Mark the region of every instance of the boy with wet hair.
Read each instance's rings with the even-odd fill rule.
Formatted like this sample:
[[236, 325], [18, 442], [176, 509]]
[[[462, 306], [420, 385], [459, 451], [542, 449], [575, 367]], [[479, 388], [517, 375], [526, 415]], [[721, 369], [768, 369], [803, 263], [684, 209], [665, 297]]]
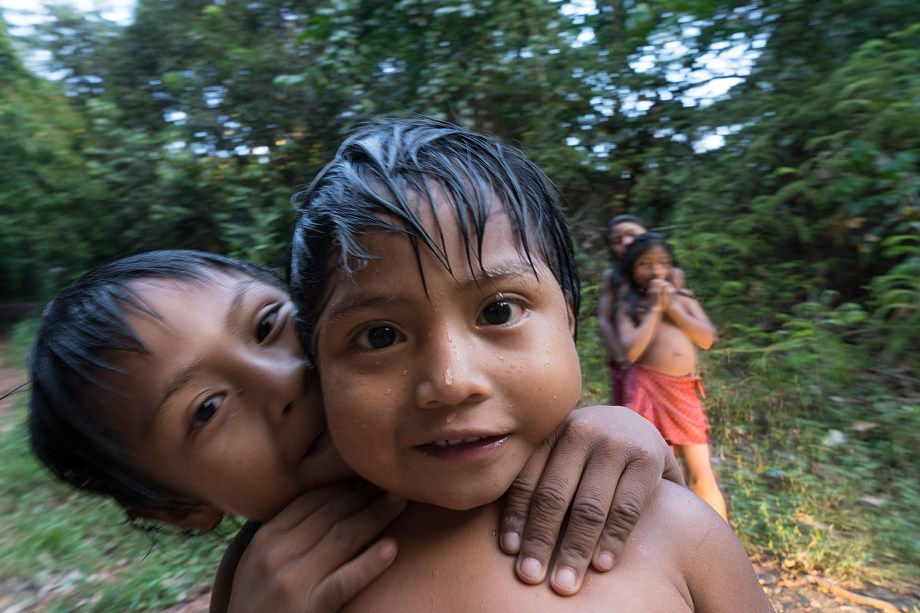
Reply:
[[301, 337], [318, 370], [331, 435], [347, 463], [370, 482], [416, 502], [386, 531], [400, 542], [400, 555], [390, 569], [351, 602], [348, 610], [468, 610], [487, 601], [489, 610], [655, 610], [772, 611], [737, 538], [719, 516], [686, 489], [663, 483], [648, 512], [641, 516], [616, 568], [602, 575], [591, 574], [578, 593], [567, 598], [527, 589], [501, 568], [500, 557], [489, 545], [502, 496], [531, 452], [568, 415], [580, 396], [580, 373], [574, 338], [580, 295], [573, 248], [557, 193], [545, 175], [518, 151], [467, 129], [431, 120], [386, 120], [363, 127], [347, 139], [306, 191], [295, 197], [300, 206], [289, 269]]
[[[381, 529], [403, 510], [401, 500], [353, 483], [354, 474], [342, 461], [328, 437], [319, 390], [296, 335], [288, 289], [270, 272], [245, 262], [198, 251], [169, 250], [137, 254], [97, 267], [61, 291], [45, 309], [28, 359], [32, 383], [29, 430], [33, 451], [56, 476], [78, 489], [113, 498], [133, 518], [147, 518], [192, 530], [209, 530], [227, 513], [266, 523], [256, 533], [250, 548], [242, 553], [256, 525], [248, 524], [232, 547], [212, 600], [212, 610], [251, 610], [258, 602], [274, 610], [335, 610], [392, 563], [397, 546], [390, 538], [376, 541]], [[533, 483], [545, 465], [549, 481], [557, 481], [586, 462], [576, 455], [547, 464], [551, 451], [583, 446], [645, 452], [645, 461], [629, 465], [623, 484], [643, 504], [642, 488], [656, 481], [668, 455], [660, 437], [652, 437], [627, 416], [602, 421], [596, 412], [591, 419], [571, 420], [527, 467], [526, 481]], [[605, 466], [607, 479], [594, 479], [594, 489], [610, 488], [608, 503], [626, 462], [615, 464], [597, 453], [588, 464]], [[610, 423], [643, 438], [631, 445], [626, 432], [611, 437]], [[521, 491], [511, 515], [520, 514], [530, 497]], [[545, 487], [535, 485], [538, 501], [546, 497]], [[532, 513], [546, 521], [554, 516], [537, 509]], [[238, 555], [244, 555], [239, 568], [233, 569]], [[229, 582], [237, 583], [230, 601]]]

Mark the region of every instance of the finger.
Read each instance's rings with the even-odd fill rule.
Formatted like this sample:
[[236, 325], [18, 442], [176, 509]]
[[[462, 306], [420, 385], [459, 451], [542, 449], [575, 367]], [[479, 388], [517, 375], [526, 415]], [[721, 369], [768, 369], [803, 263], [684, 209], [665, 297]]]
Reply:
[[[555, 592], [564, 595], [570, 595], [579, 591], [588, 569], [600, 555], [599, 544], [603, 543], [610, 526], [610, 519], [612, 515], [611, 504], [615, 504], [615, 492], [619, 490], [616, 476], [622, 473], [625, 463], [621, 454], [614, 453], [612, 448], [600, 444], [589, 458], [574, 498], [568, 523], [551, 571], [550, 585]], [[604, 555], [609, 555], [604, 548]]]
[[261, 531], [286, 531], [301, 523], [303, 518], [311, 515], [334, 499], [354, 490], [354, 484], [348, 483], [341, 483], [312, 490], [300, 496], [291, 502], [271, 519], [263, 524]]
[[[240, 562], [233, 580], [232, 611], [268, 610], [315, 611], [338, 609], [344, 601], [335, 606], [337, 599], [348, 598], [379, 575], [392, 561], [392, 544], [381, 547], [379, 543], [363, 551], [406, 506], [406, 501], [394, 496], [375, 494], [368, 489], [349, 488], [314, 510], [316, 499], [302, 501], [293, 508], [306, 512], [299, 522], [284, 531], [263, 532], [259, 530]], [[317, 598], [324, 603], [325, 609], [314, 606]]]
[[552, 449], [552, 445], [544, 444], [536, 449], [528, 460], [520, 473], [515, 479], [507, 491], [505, 497], [504, 510], [500, 532], [500, 546], [504, 552], [513, 555], [519, 553], [521, 545], [521, 540], [530, 511], [534, 493]]
[[629, 536], [636, 525], [642, 510], [647, 509], [658, 488], [662, 474], [663, 466], [667, 466], [667, 458], [674, 458], [670, 451], [663, 455], [653, 454], [643, 447], [635, 446], [628, 449], [625, 466], [619, 479], [604, 529], [594, 554], [593, 565], [599, 572], [611, 569], [622, 554]]
[[[337, 525], [365, 509], [380, 497], [380, 493], [366, 489], [352, 487], [338, 488], [329, 491], [319, 492], [317, 496], [301, 497], [281, 512], [286, 514], [283, 520], [276, 522], [277, 517], [262, 526], [255, 536], [246, 554], [250, 557], [260, 556], [263, 566], [270, 568], [279, 568], [307, 554], [321, 543]], [[331, 568], [345, 562], [343, 558], [325, 562], [324, 567]]]
[[[534, 491], [526, 523], [522, 535], [516, 570], [519, 577], [523, 582], [533, 584], [541, 582], [544, 578], [564, 520], [579, 483], [589, 452], [585, 447], [575, 444], [569, 439], [563, 439], [556, 446]], [[586, 559], [590, 559], [593, 545], [587, 549]]]
[[674, 454], [667, 445], [668, 444], [664, 443], [665, 451], [665, 463], [662, 475], [662, 479], [667, 480], [682, 486], [686, 487], [686, 484], [683, 472]]
[[338, 611], [348, 603], [351, 599], [383, 573], [394, 562], [397, 552], [396, 542], [392, 539], [383, 539], [370, 547], [364, 552], [331, 574], [316, 587], [310, 597], [310, 606], [304, 611]]
[[397, 517], [404, 511], [408, 503], [405, 499], [389, 494], [380, 497], [365, 508], [361, 509], [347, 517], [343, 517], [338, 510], [333, 511], [332, 517], [337, 517], [331, 528], [311, 552], [332, 565], [337, 566], [345, 563], [366, 547], [373, 540]]

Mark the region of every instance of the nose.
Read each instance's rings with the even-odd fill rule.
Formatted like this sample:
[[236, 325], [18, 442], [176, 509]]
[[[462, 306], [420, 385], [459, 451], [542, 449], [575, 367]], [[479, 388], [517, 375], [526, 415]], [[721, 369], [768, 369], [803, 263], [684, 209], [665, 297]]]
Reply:
[[491, 386], [485, 365], [486, 361], [482, 351], [478, 351], [474, 340], [447, 330], [443, 330], [424, 341], [424, 350], [420, 352], [418, 365], [419, 371], [416, 387], [416, 405], [421, 408], [436, 408], [455, 407], [484, 400], [491, 395]]
[[656, 279], [666, 279], [669, 271], [668, 267], [660, 264], [656, 264], [653, 270], [653, 273]]
[[246, 406], [265, 413], [269, 419], [278, 424], [284, 423], [286, 416], [298, 401], [306, 396], [307, 369], [305, 363], [295, 355], [280, 355], [276, 352], [266, 352], [258, 350], [241, 355], [237, 364], [238, 384], [237, 393]]

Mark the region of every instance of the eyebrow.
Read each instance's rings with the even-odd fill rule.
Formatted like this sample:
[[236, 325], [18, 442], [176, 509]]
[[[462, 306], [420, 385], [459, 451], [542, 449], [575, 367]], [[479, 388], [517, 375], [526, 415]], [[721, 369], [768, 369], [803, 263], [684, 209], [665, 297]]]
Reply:
[[194, 363], [183, 369], [172, 378], [149, 403], [145, 403], [144, 412], [143, 430], [146, 434], [150, 431], [162, 414], [162, 409], [170, 398], [174, 395], [187, 387], [191, 381], [195, 373], [199, 368], [204, 358], [200, 356]]
[[[150, 402], [144, 404], [144, 412], [145, 418], [143, 424], [144, 431], [148, 432], [154, 425], [162, 413], [163, 407], [172, 396], [186, 388], [190, 383], [204, 361], [205, 356], [199, 356], [190, 365], [176, 373]], [[240, 309], [248, 291], [255, 285], [259, 283], [255, 278], [238, 282], [235, 286], [235, 292], [226, 313], [225, 324], [227, 330], [233, 329], [240, 321]]]
[[[320, 318], [324, 312], [329, 312], [329, 322], [334, 322], [344, 318], [354, 311], [364, 309], [396, 305], [406, 301], [402, 298], [389, 294], [381, 293], [369, 294], [365, 293], [359, 288], [345, 299], [337, 302], [329, 302], [320, 312]], [[459, 275], [451, 273], [460, 287], [474, 285], [478, 287], [486, 283], [491, 283], [509, 277], [519, 277], [533, 275], [539, 279], [539, 275], [536, 269], [536, 261], [534, 267], [525, 262], [506, 261], [497, 264], [485, 270], [469, 271], [469, 274]]]

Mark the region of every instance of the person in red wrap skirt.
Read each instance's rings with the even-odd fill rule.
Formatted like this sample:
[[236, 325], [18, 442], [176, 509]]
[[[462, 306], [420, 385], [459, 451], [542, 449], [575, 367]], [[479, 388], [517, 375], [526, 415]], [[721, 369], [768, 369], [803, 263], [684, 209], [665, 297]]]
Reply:
[[626, 373], [623, 392], [623, 404], [651, 421], [685, 464], [691, 489], [727, 520], [726, 504], [712, 468], [708, 424], [702, 400], [704, 390], [697, 368], [697, 347], [708, 349], [715, 340], [715, 329], [691, 291], [675, 286], [672, 250], [661, 233], [649, 232], [635, 237], [627, 250], [622, 263], [622, 270], [629, 286], [617, 302], [615, 318], [619, 337], [626, 351], [626, 359], [634, 365]]

